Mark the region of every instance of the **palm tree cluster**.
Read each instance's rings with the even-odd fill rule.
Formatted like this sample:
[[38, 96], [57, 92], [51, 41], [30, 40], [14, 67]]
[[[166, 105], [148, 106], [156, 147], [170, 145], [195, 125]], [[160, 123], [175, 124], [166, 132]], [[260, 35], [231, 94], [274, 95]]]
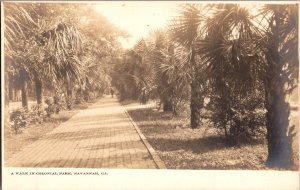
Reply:
[[59, 100], [64, 93], [67, 108], [71, 109], [75, 96], [77, 100], [81, 101], [81, 99], [87, 100], [91, 97], [101, 95], [109, 85], [110, 79], [108, 72], [109, 68], [108, 63], [112, 61], [113, 55], [117, 55], [120, 48], [116, 40], [118, 36], [124, 35], [121, 31], [112, 26], [105, 17], [97, 13], [90, 6], [75, 4], [58, 4], [36, 3], [4, 3], [4, 21], [5, 69], [6, 85], [5, 89], [6, 93], [5, 102], [8, 103], [12, 96], [9, 92], [15, 89], [21, 90], [22, 106], [28, 110], [28, 93], [35, 91], [35, 96], [40, 112], [43, 112], [44, 95], [53, 96]]
[[28, 110], [28, 99], [35, 96], [38, 112], [43, 112], [44, 94], [54, 96], [56, 103], [64, 93], [67, 108], [71, 109], [74, 99], [78, 102], [103, 94], [112, 85], [117, 89], [121, 99], [137, 99], [143, 104], [152, 99], [158, 99], [163, 106], [163, 110], [178, 115], [181, 107], [190, 106], [190, 127], [194, 129], [203, 126], [207, 120], [223, 132], [228, 143], [238, 143], [240, 138], [251, 138], [261, 131], [266, 130], [268, 145], [267, 165], [271, 167], [289, 168], [293, 163], [293, 153], [292, 144], [296, 129], [289, 124], [290, 107], [287, 97], [297, 86], [299, 69], [298, 44], [298, 4], [255, 5], [248, 7], [235, 4], [184, 4], [179, 7], [179, 14], [171, 20], [168, 27], [153, 32], [146, 38], [140, 39], [132, 49], [123, 52], [117, 38], [128, 34], [116, 28], [104, 17], [88, 6], [80, 4], [14, 3], [4, 3], [5, 93], [5, 103], [8, 104], [15, 90], [19, 90], [21, 94], [22, 106]]
[[[164, 104], [164, 111], [172, 111], [176, 114], [179, 103], [190, 103], [190, 128], [199, 128], [207, 116], [206, 112], [209, 111], [208, 119], [218, 128], [223, 131], [228, 141], [236, 140], [242, 136], [253, 136], [257, 131], [265, 129], [267, 131], [268, 149], [267, 165], [271, 167], [289, 168], [293, 163], [292, 139], [295, 135], [294, 127], [289, 125], [290, 106], [286, 99], [287, 95], [297, 86], [298, 78], [298, 4], [255, 5], [251, 8], [235, 4], [185, 4], [180, 6], [179, 15], [172, 20], [167, 28], [152, 33], [149, 38], [140, 40], [135, 47], [125, 53], [122, 60], [117, 64], [112, 76], [113, 84], [119, 91], [121, 98], [139, 98], [143, 104], [150, 98], [158, 98]], [[205, 99], [209, 99], [209, 104], [205, 103]]]
[[154, 34], [148, 39], [140, 39], [134, 47], [134, 48], [125, 52], [122, 59], [116, 64], [112, 74], [112, 84], [118, 89], [121, 99], [139, 99], [142, 104], [144, 104], [150, 99], [159, 99], [163, 106], [163, 111], [172, 111], [176, 116], [178, 107], [188, 100], [189, 89], [187, 86], [189, 82], [189, 75], [180, 71], [188, 69], [187, 65], [181, 64], [182, 59], [187, 59], [186, 54], [181, 47], [176, 47], [170, 40], [168, 32], [162, 30], [158, 30], [152, 33]]

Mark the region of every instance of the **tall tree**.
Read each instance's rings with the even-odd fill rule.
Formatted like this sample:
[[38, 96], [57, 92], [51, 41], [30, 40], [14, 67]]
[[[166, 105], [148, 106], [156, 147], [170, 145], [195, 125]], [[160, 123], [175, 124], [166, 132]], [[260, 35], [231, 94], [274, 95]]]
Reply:
[[[54, 25], [49, 27], [48, 18], [42, 17], [37, 10], [40, 8], [47, 9], [47, 4], [15, 4], [5, 3], [5, 14], [7, 19], [5, 21], [6, 26], [5, 29], [5, 37], [7, 40], [6, 46], [8, 50], [8, 55], [12, 55], [12, 59], [17, 62], [16, 64], [22, 73], [27, 72], [35, 82], [36, 98], [41, 112], [43, 109], [43, 81], [47, 79], [58, 80], [63, 80], [67, 77], [79, 77], [80, 65], [77, 57], [81, 49], [81, 43], [80, 34], [74, 26], [62, 22], [60, 23], [56, 22]], [[26, 99], [25, 93], [23, 93], [24, 103]], [[25, 85], [27, 83], [21, 83]]]
[[151, 40], [153, 44], [152, 52], [149, 59], [152, 65], [154, 65], [155, 75], [154, 81], [156, 85], [156, 92], [163, 106], [163, 111], [172, 111], [176, 116], [178, 107], [184, 102], [188, 101], [190, 94], [189, 86], [190, 78], [190, 74], [187, 69], [189, 69], [186, 58], [188, 57], [186, 51], [181, 51], [184, 49], [181, 47], [176, 47], [168, 35], [168, 32], [163, 30], [158, 30], [153, 33], [153, 38], [149, 40]]
[[258, 88], [259, 82], [259, 75], [258, 75], [261, 62], [259, 63], [258, 48], [255, 48], [254, 39], [258, 37], [255, 26], [251, 23], [250, 14], [248, 10], [232, 4], [220, 4], [214, 6], [214, 10], [206, 20], [205, 24], [202, 29], [201, 33], [195, 44], [197, 52], [200, 55], [202, 63], [205, 67], [203, 75], [205, 75], [210, 85], [212, 91], [210, 97], [213, 110], [212, 119], [215, 126], [223, 129], [227, 140], [229, 139], [229, 126], [232, 132], [237, 130], [242, 131], [242, 126], [238, 126], [238, 129], [233, 129], [233, 125], [229, 123], [234, 123], [233, 119], [235, 115], [234, 108], [250, 96]]
[[177, 42], [180, 45], [186, 48], [186, 51], [189, 52], [189, 58], [187, 63], [189, 66], [189, 70], [191, 78], [190, 84], [191, 92], [190, 104], [191, 116], [191, 128], [198, 128], [201, 123], [201, 111], [203, 107], [204, 101], [203, 90], [201, 82], [201, 74], [197, 71], [198, 64], [196, 60], [196, 53], [194, 47], [194, 43], [198, 35], [197, 31], [200, 25], [203, 20], [201, 13], [200, 15], [200, 10], [199, 5], [189, 4], [185, 4], [181, 9], [179, 16], [174, 20], [171, 26], [171, 38]]
[[267, 164], [271, 167], [276, 167], [289, 168], [293, 163], [292, 140], [295, 134], [294, 129], [295, 126], [289, 126], [290, 106], [286, 99], [287, 94], [291, 93], [291, 92], [297, 84], [299, 67], [298, 46], [298, 4], [292, 4], [290, 5], [265, 5], [261, 12], [261, 14], [266, 16], [269, 26], [264, 30], [265, 36], [263, 43], [266, 61], [264, 82], [265, 86], [265, 105], [267, 112], [267, 123], [268, 155]]
[[[227, 115], [223, 115], [223, 125], [226, 129], [226, 122], [231, 113], [232, 107], [228, 98], [237, 96], [239, 98], [247, 97], [247, 93], [252, 93], [252, 89], [264, 87], [265, 94], [264, 99], [265, 107], [267, 112], [266, 117], [268, 148], [268, 153], [267, 166], [274, 167], [288, 168], [293, 164], [292, 140], [294, 135], [294, 127], [289, 125], [290, 106], [286, 99], [286, 95], [290, 93], [296, 85], [299, 59], [298, 58], [298, 9], [297, 5], [266, 5], [261, 11], [260, 15], [256, 17], [258, 25], [255, 24], [254, 20], [245, 8], [241, 8], [237, 5], [218, 5], [216, 13], [212, 14], [212, 18], [208, 18], [204, 28], [204, 39], [197, 39], [197, 53], [202, 54], [202, 62], [208, 64], [208, 72], [212, 79], [212, 84], [216, 89], [215, 93], [221, 97], [220, 105]], [[218, 119], [222, 118], [219, 114]]]
[[[9, 82], [9, 81], [13, 82], [14, 81], [19, 83], [22, 94], [22, 106], [26, 108], [28, 107], [27, 89], [28, 77], [29, 73], [27, 72], [30, 70], [29, 63], [27, 58], [34, 45], [29, 43], [29, 38], [35, 34], [30, 28], [35, 25], [35, 23], [30, 16], [26, 10], [22, 7], [18, 6], [15, 4], [9, 4], [5, 3], [4, 10], [5, 17], [4, 20], [4, 36], [5, 58], [5, 67], [4, 65], [6, 79], [5, 82], [5, 93], [8, 94], [8, 89], [17, 85]], [[9, 101], [8, 95], [6, 95], [5, 101], [8, 105]], [[8, 80], [13, 77], [19, 80]]]

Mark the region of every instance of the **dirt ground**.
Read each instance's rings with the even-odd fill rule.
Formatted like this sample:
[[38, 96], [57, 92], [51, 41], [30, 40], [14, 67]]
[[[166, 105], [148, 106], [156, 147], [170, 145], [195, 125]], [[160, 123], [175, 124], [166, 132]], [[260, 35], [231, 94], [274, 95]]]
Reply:
[[[215, 128], [211, 127], [209, 123], [205, 123], [198, 129], [193, 129], [189, 128], [189, 121], [187, 113], [183, 113], [178, 117], [172, 117], [172, 114], [168, 113], [159, 112], [155, 109], [155, 105], [151, 106], [144, 106], [140, 109], [137, 103], [127, 102], [125, 106], [129, 109], [129, 113], [149, 142], [153, 147], [169, 169], [222, 169], [247, 170], [263, 170], [268, 169], [265, 165], [265, 161], [267, 158], [267, 142], [264, 135], [250, 143], [241, 143], [237, 146], [231, 146], [225, 145], [225, 139]], [[295, 155], [296, 163], [300, 162], [298, 160], [297, 138], [294, 144], [294, 149], [297, 149]], [[293, 170], [298, 170], [298, 164], [297, 164], [293, 168]], [[292, 122], [296, 122], [294, 117]]]

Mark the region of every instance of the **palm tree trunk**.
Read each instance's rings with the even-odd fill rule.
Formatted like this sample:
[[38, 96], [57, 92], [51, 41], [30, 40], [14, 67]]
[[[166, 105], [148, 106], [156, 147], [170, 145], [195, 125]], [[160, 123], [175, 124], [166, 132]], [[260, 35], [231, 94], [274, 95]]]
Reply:
[[8, 79], [11, 77], [8, 77], [7, 81], [5, 78], [6, 83], [4, 84], [8, 86], [9, 96], [8, 98], [10, 98], [7, 100], [9, 104], [9, 101], [13, 101], [13, 89], [11, 81]]
[[38, 108], [38, 112], [40, 112], [38, 113], [43, 112], [44, 108], [43, 101], [43, 85], [41, 80], [37, 78], [36, 77], [35, 84], [36, 97]]
[[73, 104], [72, 100], [73, 96], [73, 90], [72, 90], [70, 82], [72, 82], [68, 79], [66, 82], [66, 97], [67, 109], [71, 110], [72, 108], [72, 104]]
[[267, 128], [268, 152], [267, 165], [270, 167], [278, 167], [287, 169], [291, 167], [293, 163], [293, 155], [292, 144], [293, 136], [289, 130], [289, 123], [290, 107], [288, 102], [286, 102], [286, 91], [285, 86], [289, 81], [289, 76], [284, 68], [285, 62], [279, 52], [280, 47], [279, 38], [279, 34], [281, 29], [277, 27], [282, 25], [282, 20], [280, 19], [278, 14], [275, 14], [274, 20], [275, 22], [275, 26], [271, 28], [274, 36], [270, 39], [271, 44], [269, 44], [268, 51], [266, 74], [265, 83], [265, 106], [267, 111], [266, 116], [267, 120], [266, 124]]
[[202, 97], [201, 88], [200, 90], [201, 85], [199, 83], [197, 75], [195, 57], [195, 52], [192, 48], [191, 55], [191, 57], [190, 61], [192, 73], [193, 73], [192, 77], [192, 81], [190, 86], [191, 88], [191, 98], [190, 102], [191, 120], [191, 128], [193, 129], [198, 128], [201, 124], [201, 109], [203, 108], [204, 102], [204, 98]]
[[22, 106], [23, 108], [28, 109], [28, 98], [27, 83], [27, 76], [26, 78], [27, 74], [26, 71], [22, 70], [20, 73], [21, 79], [21, 92]]
[[285, 100], [284, 86], [284, 82], [279, 74], [275, 74], [266, 84], [265, 91], [266, 89], [266, 107], [267, 111], [266, 115], [267, 119], [267, 133], [268, 147], [268, 151], [267, 166], [272, 167], [289, 168], [293, 164], [292, 137], [288, 132], [289, 124], [289, 119], [290, 111], [289, 104]]
[[67, 105], [67, 109], [71, 110], [72, 108], [72, 101], [73, 93], [72, 89], [69, 89], [68, 87], [67, 92], [67, 97], [66, 95], [67, 101], [66, 99]]
[[8, 81], [9, 85], [8, 83], [9, 93], [9, 101], [13, 101], [13, 94], [14, 96], [13, 88], [10, 81], [9, 83]]
[[14, 88], [13, 91], [13, 101], [18, 101], [18, 89], [17, 91], [16, 87], [12, 87]]
[[4, 101], [5, 107], [9, 107], [10, 96], [11, 90], [9, 83], [9, 75], [6, 71], [5, 74], [5, 82], [4, 80], [5, 84], [5, 99]]
[[22, 80], [21, 94], [22, 100], [22, 104], [23, 108], [29, 109], [28, 108], [28, 95], [27, 86], [27, 82], [25, 79], [23, 82]]
[[192, 129], [198, 128], [201, 124], [201, 119], [202, 121], [201, 114], [201, 109], [203, 108], [203, 104], [204, 102], [202, 96], [201, 98], [200, 86], [196, 80], [193, 80], [191, 84], [191, 100], [190, 104], [191, 116], [191, 128], [194, 128]]
[[162, 101], [163, 105], [163, 111], [165, 112], [169, 112], [173, 111], [173, 109], [172, 102], [170, 100], [166, 99], [165, 99]]

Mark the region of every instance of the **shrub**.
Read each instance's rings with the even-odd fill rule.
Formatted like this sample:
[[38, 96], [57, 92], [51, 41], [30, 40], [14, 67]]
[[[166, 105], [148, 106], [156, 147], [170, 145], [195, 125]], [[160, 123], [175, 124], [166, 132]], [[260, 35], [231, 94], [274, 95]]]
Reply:
[[39, 109], [37, 105], [33, 105], [29, 111], [28, 109], [28, 119], [29, 123], [40, 124], [44, 122], [45, 118], [45, 112], [39, 112]]
[[26, 110], [22, 108], [23, 109], [19, 109], [11, 112], [10, 115], [11, 126], [12, 128], [15, 132], [15, 134], [18, 134], [21, 128], [25, 128], [27, 126], [28, 122], [28, 117], [27, 110]]
[[[239, 142], [241, 138], [249, 141], [252, 139], [259, 137], [264, 131], [265, 123], [265, 113], [262, 108], [255, 105], [255, 100], [250, 102], [246, 101], [247, 104], [242, 104], [231, 110], [232, 112], [231, 124], [229, 128], [229, 133], [232, 137], [232, 139], [235, 143]], [[255, 106], [254, 108], [252, 107]]]
[[54, 105], [56, 105], [56, 108], [55, 113], [58, 114], [64, 107], [64, 105], [63, 107], [64, 103], [61, 97], [57, 95], [56, 95], [53, 97]]
[[49, 117], [50, 119], [51, 115], [53, 115], [55, 112], [56, 114], [59, 113], [60, 109], [60, 107], [59, 102], [57, 96], [55, 99], [55, 97], [53, 98], [47, 98], [45, 101], [46, 104], [48, 105], [46, 109], [45, 107], [46, 114], [48, 118]]
[[[30, 124], [40, 124], [44, 122], [45, 118], [45, 112], [40, 112], [38, 111], [38, 107], [36, 104], [29, 109], [28, 110], [23, 108], [18, 109], [11, 112], [10, 113], [10, 120], [11, 128], [14, 130], [15, 134], [18, 134], [20, 130], [21, 129], [26, 127]], [[47, 102], [49, 103], [48, 100]], [[48, 113], [47, 114], [48, 116]]]
[[56, 111], [56, 106], [53, 104], [49, 105], [48, 105], [47, 109], [46, 107], [45, 110], [48, 118], [49, 117], [50, 118], [52, 114], [54, 114]]
[[211, 100], [207, 106], [208, 110], [212, 112], [211, 113], [209, 118], [212, 123], [214, 127], [220, 129], [225, 136], [227, 143], [234, 144], [238, 144], [241, 140], [246, 141], [250, 141], [253, 139], [257, 138], [264, 133], [265, 129], [265, 111], [263, 108], [263, 103], [262, 96], [256, 95], [258, 94], [254, 94], [247, 97], [235, 97], [228, 95], [223, 97], [216, 95], [211, 95]]

